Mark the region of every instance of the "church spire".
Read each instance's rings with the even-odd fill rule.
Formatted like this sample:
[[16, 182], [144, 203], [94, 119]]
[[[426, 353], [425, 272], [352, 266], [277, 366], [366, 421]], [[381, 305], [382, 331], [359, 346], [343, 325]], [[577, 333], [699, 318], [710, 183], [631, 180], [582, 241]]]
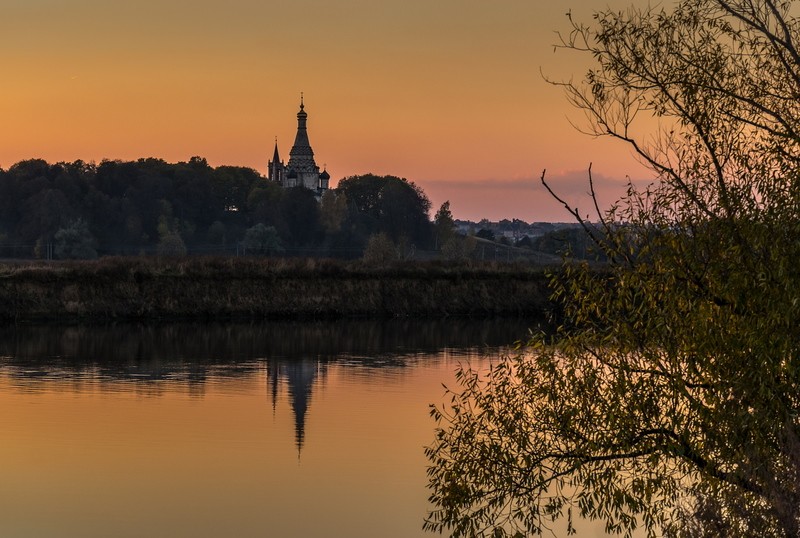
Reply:
[[304, 110], [303, 96], [301, 92], [300, 110], [297, 115], [298, 121], [298, 132], [295, 144], [296, 146], [298, 143], [299, 137], [301, 137], [301, 130], [303, 138], [305, 139], [300, 142], [304, 142], [304, 145], [310, 146], [307, 135], [306, 120], [307, 122], [307, 114]]
[[275, 137], [275, 142], [273, 159], [272, 162], [275, 163], [279, 163], [280, 161], [279, 152], [277, 142], [277, 137]]
[[268, 179], [283, 184], [284, 166], [280, 159], [277, 141], [277, 137], [275, 137], [275, 143], [274, 152], [272, 160], [268, 162]]
[[289, 153], [289, 159], [285, 165], [280, 160], [276, 141], [273, 159], [269, 164], [269, 179], [277, 181], [284, 187], [288, 188], [300, 186], [314, 191], [318, 198], [327, 188], [330, 176], [326, 171], [320, 172], [320, 168], [316, 164], [313, 151], [310, 144], [307, 127], [308, 114], [305, 110], [304, 93], [300, 92], [300, 98], [299, 109], [297, 113], [297, 130], [294, 142]]
[[307, 129], [307, 114], [304, 109], [304, 97], [301, 92], [300, 108], [297, 117], [298, 121], [297, 132], [294, 144], [290, 151], [290, 157], [287, 166], [289, 172], [295, 172], [299, 176], [302, 174], [318, 174], [319, 170], [314, 161], [314, 154], [309, 141]]

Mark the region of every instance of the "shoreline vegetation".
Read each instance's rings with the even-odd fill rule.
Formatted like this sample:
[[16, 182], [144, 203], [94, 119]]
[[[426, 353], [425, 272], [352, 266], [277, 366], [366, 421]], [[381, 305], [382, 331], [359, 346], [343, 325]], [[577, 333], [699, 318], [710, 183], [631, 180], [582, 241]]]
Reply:
[[552, 309], [546, 268], [527, 264], [419, 262], [399, 262], [377, 266], [354, 261], [284, 258], [187, 257], [183, 258], [132, 257], [110, 257], [92, 261], [0, 262], [0, 304], [6, 305], [0, 314], [0, 323], [54, 322], [59, 323], [141, 321], [375, 318], [441, 318], [446, 317], [485, 318], [507, 316], [544, 316]]

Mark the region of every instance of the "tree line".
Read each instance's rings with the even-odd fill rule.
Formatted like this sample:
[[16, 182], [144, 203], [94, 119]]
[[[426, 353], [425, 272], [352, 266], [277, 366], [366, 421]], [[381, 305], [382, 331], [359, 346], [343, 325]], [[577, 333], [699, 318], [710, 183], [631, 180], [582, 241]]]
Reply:
[[236, 166], [210, 166], [204, 158], [194, 157], [186, 162], [168, 163], [160, 159], [146, 158], [135, 161], [105, 160], [98, 164], [81, 161], [50, 163], [40, 159], [24, 160], [0, 172], [0, 247], [2, 256], [30, 256], [32, 245], [38, 257], [90, 258], [102, 255], [157, 253], [167, 254], [241, 252], [259, 253], [308, 252], [337, 257], [361, 256], [371, 237], [379, 234], [393, 245], [409, 250], [435, 248], [435, 224], [428, 218], [431, 205], [424, 192], [411, 181], [393, 176], [360, 175], [342, 179], [337, 188], [326, 191], [319, 200], [313, 192], [302, 187], [285, 189], [265, 179], [254, 169]]

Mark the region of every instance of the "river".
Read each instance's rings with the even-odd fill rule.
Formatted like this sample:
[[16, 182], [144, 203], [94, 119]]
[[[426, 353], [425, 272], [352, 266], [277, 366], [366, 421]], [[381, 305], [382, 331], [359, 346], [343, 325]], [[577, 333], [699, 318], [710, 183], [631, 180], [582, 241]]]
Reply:
[[484, 366], [525, 334], [532, 322], [524, 320], [430, 322], [398, 321], [385, 322], [353, 321], [309, 323], [128, 325], [96, 327], [7, 327], [0, 330], [0, 535], [15, 537], [331, 537], [423, 537], [422, 522], [428, 508], [423, 447], [432, 440], [434, 426], [428, 405], [445, 402], [443, 384], [453, 384], [453, 370], [460, 361]]

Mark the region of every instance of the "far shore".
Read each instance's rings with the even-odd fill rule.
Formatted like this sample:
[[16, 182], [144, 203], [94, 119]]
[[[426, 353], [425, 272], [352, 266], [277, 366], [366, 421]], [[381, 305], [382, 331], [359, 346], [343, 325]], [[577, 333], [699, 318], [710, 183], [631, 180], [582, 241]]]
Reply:
[[434, 318], [456, 317], [483, 318], [506, 316], [545, 316], [553, 309], [549, 297], [547, 268], [523, 264], [419, 262], [400, 262], [383, 266], [370, 266], [361, 262], [311, 259], [207, 257], [168, 258], [146, 257], [114, 257], [91, 261], [64, 261], [48, 262], [0, 261], [0, 323], [62, 322], [66, 323], [85, 322], [256, 319], [397, 318], [407, 317]]

